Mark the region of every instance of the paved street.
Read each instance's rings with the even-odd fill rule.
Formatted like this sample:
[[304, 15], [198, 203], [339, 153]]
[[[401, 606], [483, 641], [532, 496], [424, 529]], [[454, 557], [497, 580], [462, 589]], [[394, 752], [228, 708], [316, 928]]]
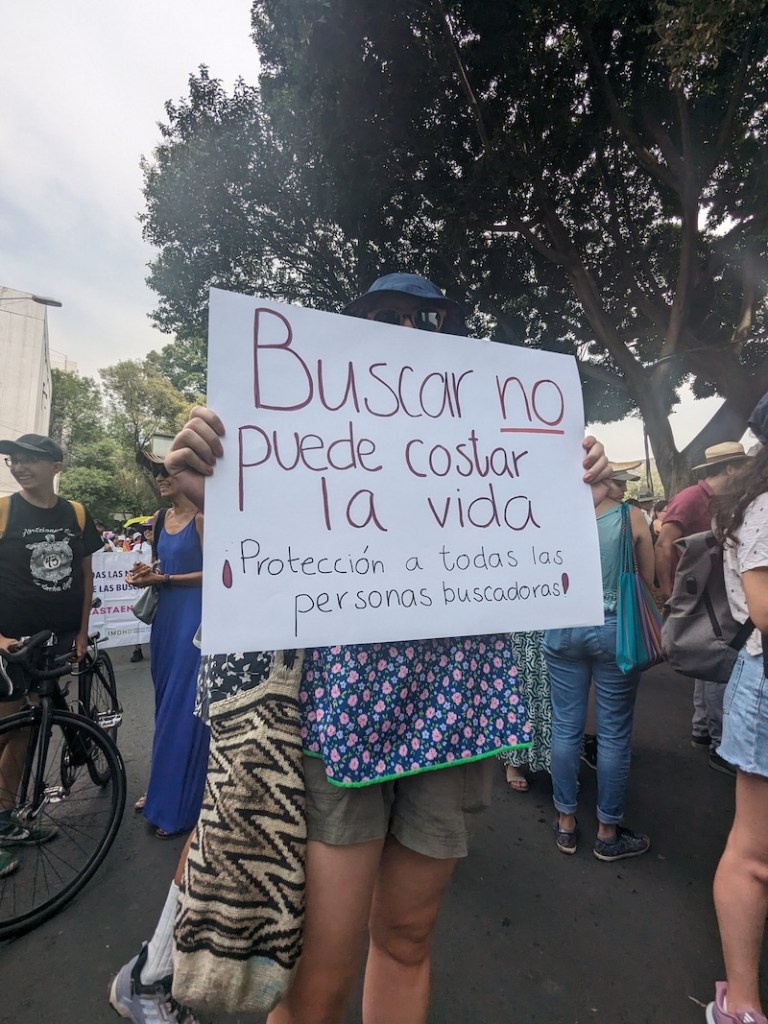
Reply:
[[[663, 668], [648, 673], [642, 684], [636, 721], [635, 752], [626, 823], [651, 833], [654, 848], [646, 857], [610, 865], [592, 858], [589, 842], [594, 826], [594, 773], [583, 769], [582, 846], [574, 858], [557, 853], [551, 836], [551, 795], [547, 777], [538, 776], [528, 794], [507, 793], [500, 770], [492, 807], [480, 823], [471, 856], [460, 865], [441, 918], [436, 939], [432, 1024], [648, 1024], [704, 1022], [703, 1007], [722, 968], [711, 896], [711, 881], [731, 820], [733, 782], [707, 768], [705, 755], [688, 745], [691, 686]], [[104, 1024], [118, 1020], [105, 999], [110, 976], [150, 933], [166, 893], [182, 842], [156, 840], [130, 808], [107, 862], [76, 901], [36, 931], [0, 948], [0, 1024]], [[152, 697], [148, 662], [130, 666], [128, 648], [114, 652], [125, 716], [119, 739], [129, 777], [129, 808], [146, 783], [152, 723]], [[359, 1024], [359, 1013], [352, 1012], [346, 1024]]]

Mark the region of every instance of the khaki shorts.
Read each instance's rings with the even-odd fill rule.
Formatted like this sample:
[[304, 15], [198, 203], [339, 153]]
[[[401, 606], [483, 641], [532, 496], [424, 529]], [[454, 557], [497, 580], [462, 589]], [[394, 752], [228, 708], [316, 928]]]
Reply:
[[328, 782], [321, 758], [304, 756], [304, 764], [308, 839], [332, 845], [349, 845], [382, 838], [390, 833], [404, 846], [426, 856], [438, 859], [460, 858], [467, 855], [472, 818], [490, 804], [495, 757], [427, 772], [360, 788], [342, 788]]

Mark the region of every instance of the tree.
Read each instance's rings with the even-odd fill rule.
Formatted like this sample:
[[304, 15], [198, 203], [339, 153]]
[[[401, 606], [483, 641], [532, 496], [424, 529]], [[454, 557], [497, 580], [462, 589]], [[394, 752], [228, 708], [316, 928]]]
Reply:
[[314, 192], [294, 154], [279, 142], [262, 108], [259, 91], [239, 80], [230, 98], [204, 67], [189, 81], [189, 100], [165, 104], [169, 124], [160, 128], [163, 140], [153, 153], [153, 161], [143, 161], [147, 209], [142, 218], [144, 237], [161, 251], [151, 263], [148, 282], [161, 298], [153, 319], [161, 331], [174, 332], [181, 341], [206, 337], [208, 289], [213, 286], [241, 292], [256, 292], [266, 298], [312, 303], [323, 308], [337, 308], [340, 298], [354, 290], [349, 275], [356, 262], [354, 244], [345, 239], [333, 217], [319, 209]]
[[294, 0], [254, 0], [253, 29], [264, 67], [260, 91], [239, 82], [230, 98], [204, 71], [190, 81], [190, 99], [167, 106], [168, 122], [154, 162], [145, 164], [145, 236], [161, 249], [149, 280], [162, 296], [157, 318], [165, 329], [202, 331], [206, 288], [210, 282], [328, 308], [381, 272], [399, 267], [427, 272], [454, 294], [467, 294], [481, 324], [498, 338], [574, 353], [580, 360], [590, 418], [610, 418], [633, 407], [642, 413], [665, 488], [674, 490], [687, 480], [687, 465], [675, 446], [668, 419], [681, 381], [692, 377], [697, 395], [720, 393], [743, 420], [768, 385], [766, 302], [768, 191], [765, 127], [768, 93], [768, 24], [763, 0], [561, 0], [496, 4], [481, 0], [414, 0], [402, 5], [364, 4], [353, 0]]
[[134, 506], [125, 504], [124, 499], [116, 479], [116, 468], [117, 460], [111, 458], [107, 461], [94, 462], [90, 464], [66, 465], [61, 474], [59, 485], [59, 492], [62, 497], [79, 501], [85, 505], [94, 517], [108, 524], [112, 524], [115, 514], [131, 510]]
[[153, 511], [157, 504], [157, 496], [146, 474], [135, 463], [135, 448], [132, 443], [121, 444], [116, 438], [108, 417], [99, 385], [93, 380], [54, 369], [52, 373], [52, 409], [50, 433], [65, 449], [65, 461], [59, 484], [60, 496], [83, 502], [95, 517], [112, 524], [114, 513]]
[[111, 432], [125, 453], [130, 453], [132, 460], [138, 450], [147, 448], [154, 434], [174, 434], [181, 427], [189, 409], [189, 403], [179, 391], [148, 361], [136, 361], [126, 360], [100, 371], [107, 399]]
[[51, 437], [58, 441], [66, 453], [68, 461], [76, 456], [78, 448], [102, 438], [104, 431], [104, 411], [102, 398], [98, 384], [92, 378], [82, 377], [52, 367], [52, 396], [49, 432]]
[[161, 352], [151, 351], [145, 361], [163, 377], [189, 402], [198, 402], [205, 396], [207, 363], [206, 354], [206, 342], [201, 335], [185, 335], [162, 347]]

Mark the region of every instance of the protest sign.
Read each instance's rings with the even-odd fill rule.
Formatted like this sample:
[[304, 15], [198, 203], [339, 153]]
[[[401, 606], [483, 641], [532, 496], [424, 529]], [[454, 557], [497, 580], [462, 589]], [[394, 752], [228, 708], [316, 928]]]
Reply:
[[203, 650], [208, 653], [480, 634], [603, 622], [599, 550], [590, 488], [582, 482], [583, 405], [575, 361], [570, 357], [388, 325], [212, 290], [210, 304], [208, 401], [225, 423], [224, 454], [206, 485]]
[[100, 632], [99, 646], [111, 647], [149, 643], [151, 627], [137, 619], [132, 612], [133, 605], [144, 590], [132, 587], [126, 581], [126, 576], [136, 561], [136, 555], [131, 552], [110, 552], [98, 551], [92, 556], [93, 582], [93, 597], [100, 600], [100, 606], [92, 610], [89, 622], [89, 633]]

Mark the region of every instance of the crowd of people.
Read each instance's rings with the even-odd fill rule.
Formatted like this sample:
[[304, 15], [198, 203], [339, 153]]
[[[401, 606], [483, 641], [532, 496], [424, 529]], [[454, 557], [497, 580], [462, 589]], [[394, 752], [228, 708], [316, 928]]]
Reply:
[[[531, 772], [548, 771], [552, 778], [554, 847], [571, 856], [579, 844], [578, 759], [588, 757], [597, 771], [597, 828], [590, 845], [598, 862], [642, 856], [652, 845], [647, 833], [629, 829], [622, 820], [630, 770], [633, 716], [640, 675], [616, 664], [621, 543], [628, 535], [641, 577], [665, 597], [672, 591], [678, 539], [712, 524], [723, 547], [727, 588], [734, 617], [755, 624], [727, 687], [704, 680], [696, 681], [691, 743], [708, 751], [710, 767], [736, 776], [736, 810], [733, 826], [715, 880], [715, 898], [727, 975], [706, 1010], [708, 1024], [768, 1024], [758, 992], [758, 966], [768, 902], [768, 716], [762, 634], [768, 633], [768, 446], [751, 458], [737, 441], [713, 445], [694, 471], [699, 481], [665, 503], [649, 492], [625, 502], [630, 471], [611, 467], [599, 441], [584, 440], [583, 479], [591, 489], [599, 544], [604, 620], [600, 625], [551, 629], [541, 633], [496, 634], [306, 650], [300, 686], [307, 826], [305, 909], [302, 954], [290, 986], [268, 1017], [269, 1024], [340, 1024], [351, 998], [364, 955], [363, 1020], [382, 1024], [425, 1024], [429, 1005], [431, 938], [443, 898], [458, 859], [467, 855], [473, 820], [488, 802], [499, 750], [509, 788], [525, 794]], [[137, 805], [159, 837], [191, 831], [200, 808], [208, 749], [208, 718], [212, 704], [266, 679], [272, 667], [271, 651], [201, 659], [192, 639], [199, 624], [205, 484], [223, 453], [223, 424], [213, 410], [196, 409], [164, 460], [142, 456], [168, 509], [153, 516], [154, 537], [128, 577], [136, 587], [156, 587], [158, 598], [151, 648], [156, 714], [149, 787]], [[515, 708], [514, 725], [497, 715], [498, 728], [486, 728], [474, 758], [394, 779], [357, 776], [355, 786], [330, 785], [328, 766], [338, 753], [317, 723], [341, 721], [361, 685], [359, 666], [366, 663], [365, 687], [388, 694], [395, 679], [420, 687], [435, 666], [451, 687], [450, 706], [464, 708], [469, 664], [486, 664], [494, 684], [487, 696]], [[21, 585], [43, 599], [30, 604], [26, 621], [17, 623], [0, 604], [0, 651], [10, 649], [23, 629], [32, 633], [53, 610], [22, 549], [20, 524], [56, 516], [77, 575], [59, 622], [60, 642], [81, 655], [89, 601], [89, 558], [104, 543], [89, 516], [79, 527], [73, 507], [55, 496], [52, 484], [63, 454], [51, 439], [29, 436], [0, 443], [20, 487], [0, 548], [0, 589]], [[118, 972], [109, 991], [113, 1008], [130, 1021], [193, 1021], [193, 1015], [172, 1000], [173, 927], [188, 841], [151, 940]], [[465, 333], [463, 310], [431, 282], [410, 273], [382, 277], [345, 309], [344, 314], [423, 330]], [[55, 840], [5, 821], [0, 803], [0, 875], [19, 870], [12, 843]], [[763, 400], [750, 423], [761, 444], [768, 442], [768, 402]], [[12, 791], [12, 757], [0, 754], [0, 780]], [[413, 728], [395, 693], [386, 711]], [[437, 703], [432, 706], [436, 738], [444, 732]], [[585, 735], [593, 690], [594, 732]], [[478, 712], [476, 703], [463, 717], [470, 723]], [[366, 727], [360, 727], [358, 743], [366, 746]]]
[[124, 552], [133, 553], [142, 558], [147, 557], [151, 543], [146, 534], [152, 530], [152, 521], [149, 517], [146, 521], [135, 524], [133, 529], [127, 527], [116, 530], [106, 529], [102, 521], [95, 519], [95, 524], [101, 535], [103, 543], [103, 550], [107, 552]]

